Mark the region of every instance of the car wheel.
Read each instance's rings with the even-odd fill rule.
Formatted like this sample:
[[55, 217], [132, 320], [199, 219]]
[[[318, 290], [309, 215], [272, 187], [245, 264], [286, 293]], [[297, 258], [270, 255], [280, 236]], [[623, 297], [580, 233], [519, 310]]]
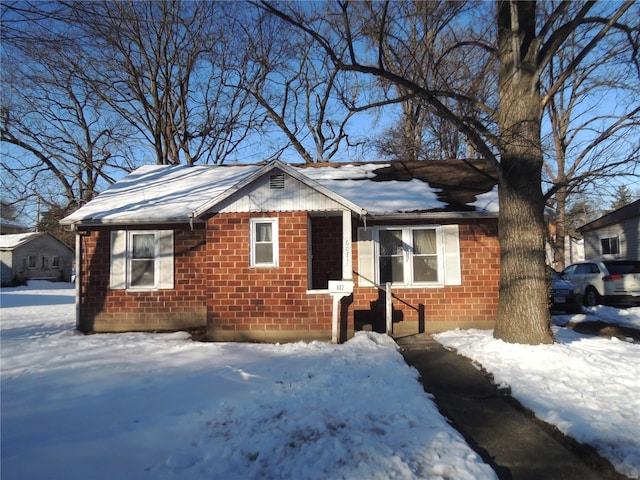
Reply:
[[585, 293], [584, 298], [584, 304], [587, 306], [595, 306], [599, 304], [600, 304], [600, 296], [595, 288], [591, 287], [588, 287]]

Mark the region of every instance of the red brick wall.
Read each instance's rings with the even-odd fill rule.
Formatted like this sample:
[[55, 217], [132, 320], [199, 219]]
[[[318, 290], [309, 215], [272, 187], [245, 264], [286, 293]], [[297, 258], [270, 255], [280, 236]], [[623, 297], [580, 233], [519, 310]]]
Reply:
[[[209, 337], [218, 340], [256, 340], [331, 339], [331, 300], [328, 294], [308, 294], [307, 235], [307, 212], [276, 212], [267, 214], [217, 214], [207, 221], [207, 251], [210, 262], [207, 272], [209, 280], [209, 295], [207, 304]], [[250, 267], [250, 218], [278, 217], [279, 235], [279, 268]]]
[[[208, 219], [207, 224], [196, 224], [193, 231], [187, 226], [174, 226], [175, 289], [150, 292], [132, 292], [109, 289], [110, 229], [100, 228], [87, 232], [81, 238], [83, 257], [80, 277], [80, 330], [88, 331], [175, 330], [207, 325], [209, 336], [216, 340], [262, 340], [271, 341], [331, 339], [332, 300], [329, 294], [308, 294], [307, 234], [307, 212], [274, 212], [257, 214], [219, 214]], [[497, 313], [499, 269], [499, 251], [496, 219], [464, 220], [459, 227], [463, 285], [438, 288], [394, 288], [395, 333], [413, 333], [471, 326], [490, 328]], [[384, 328], [384, 308], [378, 289], [356, 286], [354, 295], [342, 301], [341, 339], [353, 335], [354, 328]], [[277, 217], [279, 230], [279, 268], [250, 268], [250, 218]], [[336, 238], [341, 241], [341, 217], [315, 218], [313, 245], [333, 249]], [[316, 275], [323, 275], [322, 269], [335, 269], [335, 254], [320, 251], [313, 251], [318, 257]], [[353, 239], [353, 267], [357, 270], [357, 245], [354, 224]]]
[[[109, 289], [110, 269], [110, 229], [105, 227], [85, 232], [81, 235], [82, 260], [80, 280], [80, 308], [79, 329], [86, 332], [134, 331], [138, 330], [151, 331], [176, 330], [206, 326], [206, 293], [207, 282], [205, 276], [205, 230], [203, 225], [196, 225], [192, 232], [188, 226], [174, 226], [174, 289], [148, 292], [134, 292], [123, 290], [113, 290]], [[135, 230], [143, 229], [136, 225]], [[167, 226], [160, 226], [161, 230]]]
[[[433, 332], [459, 327], [492, 328], [497, 314], [500, 260], [498, 237], [497, 219], [462, 220], [459, 226], [462, 284], [458, 286], [446, 286], [439, 288], [393, 288], [394, 333], [417, 333], [421, 331]], [[378, 330], [384, 328], [384, 305], [379, 299], [385, 295], [375, 288], [359, 287], [356, 278], [353, 304], [350, 308], [350, 325]], [[357, 270], [357, 244], [354, 240], [353, 270]], [[409, 225], [406, 221], [401, 225]]]

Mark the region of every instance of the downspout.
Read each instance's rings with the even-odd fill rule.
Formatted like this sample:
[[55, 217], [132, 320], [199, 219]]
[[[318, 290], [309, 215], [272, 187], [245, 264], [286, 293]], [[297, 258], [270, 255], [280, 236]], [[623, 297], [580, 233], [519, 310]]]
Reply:
[[76, 327], [77, 330], [80, 330], [80, 293], [81, 291], [80, 284], [82, 280], [82, 267], [81, 258], [82, 242], [81, 237], [76, 226], [74, 226], [75, 236], [75, 305]]

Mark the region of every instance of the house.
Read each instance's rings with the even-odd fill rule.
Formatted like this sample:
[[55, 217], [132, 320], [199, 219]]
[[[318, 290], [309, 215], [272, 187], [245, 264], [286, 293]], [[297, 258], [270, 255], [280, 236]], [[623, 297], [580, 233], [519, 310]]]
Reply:
[[597, 219], [580, 227], [578, 231], [583, 234], [586, 260], [603, 258], [607, 259], [640, 260], [640, 199], [604, 215]]
[[73, 250], [51, 234], [44, 232], [0, 235], [1, 282], [3, 286], [8, 286], [21, 284], [28, 280], [43, 279], [55, 281], [70, 281], [74, 256]]
[[492, 328], [497, 311], [499, 263], [496, 183], [480, 162], [463, 161], [293, 165], [275, 161], [256, 165], [180, 166], [146, 166], [139, 168], [61, 222], [76, 230], [78, 327], [83, 332], [162, 331], [206, 328], [208, 337], [216, 341], [250, 341], [345, 340], [359, 329], [385, 330], [386, 283], [391, 283], [393, 330], [395, 334], [440, 331], [457, 327]]

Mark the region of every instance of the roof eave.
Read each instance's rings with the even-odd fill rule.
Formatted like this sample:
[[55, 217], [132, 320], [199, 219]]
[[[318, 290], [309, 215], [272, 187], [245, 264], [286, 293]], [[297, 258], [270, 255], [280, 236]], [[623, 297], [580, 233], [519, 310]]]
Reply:
[[177, 224], [202, 223], [202, 220], [196, 219], [192, 219], [185, 217], [175, 217], [171, 218], [138, 219], [90, 219], [67, 222], [63, 223], [62, 220], [60, 223], [65, 226], [84, 227], [112, 226], [123, 225], [161, 225], [168, 224], [173, 225]]
[[386, 213], [382, 212], [368, 212], [367, 217], [374, 219], [394, 220], [415, 219], [459, 219], [482, 218], [498, 218], [498, 212], [481, 212], [477, 211], [459, 212], [437, 211], [439, 212], [390, 212]]

